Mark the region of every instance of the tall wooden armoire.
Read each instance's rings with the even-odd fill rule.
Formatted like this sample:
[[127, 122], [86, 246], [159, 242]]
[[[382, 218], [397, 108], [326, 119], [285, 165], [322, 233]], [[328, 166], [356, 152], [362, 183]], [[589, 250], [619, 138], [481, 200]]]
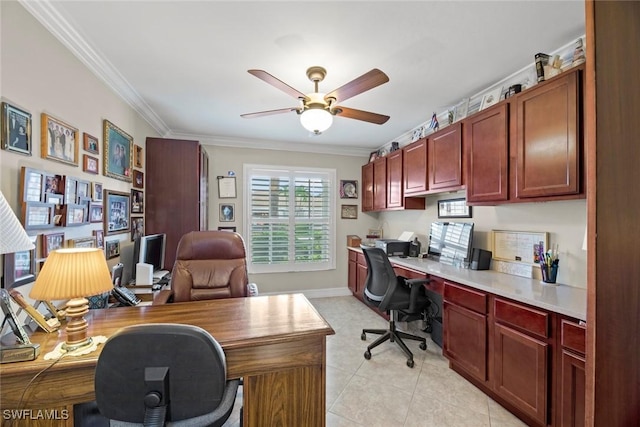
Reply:
[[164, 268], [171, 271], [175, 260], [177, 245], [181, 237], [189, 231], [208, 230], [208, 154], [198, 141], [157, 138], [148, 137], [146, 141], [145, 186], [145, 235], [167, 233]]

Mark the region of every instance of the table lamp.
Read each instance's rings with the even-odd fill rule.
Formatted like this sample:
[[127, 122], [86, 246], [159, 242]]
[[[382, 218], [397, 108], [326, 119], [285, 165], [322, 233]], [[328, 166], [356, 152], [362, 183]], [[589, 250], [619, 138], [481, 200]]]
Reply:
[[42, 300], [68, 300], [65, 311], [70, 319], [67, 324], [67, 338], [65, 343], [61, 343], [51, 352], [44, 356], [46, 360], [58, 357], [64, 354], [75, 355], [87, 354], [95, 350], [98, 344], [106, 341], [106, 337], [102, 336], [91, 338], [87, 337], [88, 324], [84, 317], [88, 312], [88, 301], [85, 297], [110, 291], [113, 287], [108, 266], [102, 250], [98, 248], [70, 248], [54, 250], [50, 253], [37, 277], [30, 294], [30, 298]]
[[0, 254], [12, 253], [25, 251], [33, 249], [34, 245], [6, 200], [1, 191], [0, 193]]

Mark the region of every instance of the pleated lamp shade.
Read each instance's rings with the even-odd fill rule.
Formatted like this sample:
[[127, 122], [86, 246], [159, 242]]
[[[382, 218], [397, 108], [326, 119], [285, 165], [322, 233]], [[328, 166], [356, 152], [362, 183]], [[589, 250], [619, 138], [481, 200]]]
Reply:
[[0, 254], [20, 252], [30, 250], [34, 248], [33, 244], [2, 193], [0, 191]]
[[51, 301], [85, 297], [103, 293], [113, 289], [110, 273], [105, 257], [101, 249], [97, 248], [70, 248], [54, 250], [50, 253], [37, 277], [30, 293], [30, 297], [37, 300]]

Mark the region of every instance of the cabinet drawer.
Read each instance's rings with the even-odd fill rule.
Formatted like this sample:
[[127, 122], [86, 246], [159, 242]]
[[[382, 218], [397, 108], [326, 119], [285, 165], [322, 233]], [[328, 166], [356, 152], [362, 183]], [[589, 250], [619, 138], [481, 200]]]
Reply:
[[561, 324], [561, 343], [562, 347], [575, 351], [584, 355], [586, 352], [585, 338], [586, 339], [586, 327], [570, 321], [562, 319]]
[[349, 254], [349, 256], [348, 260], [351, 261], [357, 261], [357, 255], [358, 253], [354, 251], [350, 250], [348, 250]]
[[474, 311], [478, 313], [487, 314], [487, 297], [486, 293], [474, 290], [444, 281], [444, 299], [447, 301]]
[[361, 253], [357, 253], [357, 255], [356, 259], [357, 263], [366, 267], [367, 266], [365, 258], [363, 254]]
[[548, 338], [550, 329], [550, 314], [546, 312], [523, 306], [509, 301], [503, 300], [499, 298], [495, 298], [494, 303], [494, 311], [495, 321], [514, 326], [522, 330], [544, 338]]

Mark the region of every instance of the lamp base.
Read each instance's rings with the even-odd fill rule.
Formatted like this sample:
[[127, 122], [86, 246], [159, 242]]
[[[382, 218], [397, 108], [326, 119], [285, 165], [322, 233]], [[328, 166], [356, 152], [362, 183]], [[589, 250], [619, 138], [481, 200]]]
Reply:
[[98, 345], [107, 341], [107, 336], [94, 336], [96, 337], [89, 338], [86, 343], [81, 343], [83, 344], [70, 346], [65, 342], [60, 343], [49, 353], [45, 354], [44, 359], [47, 360], [58, 359], [64, 355], [71, 356], [78, 356], [88, 354], [96, 350]]

